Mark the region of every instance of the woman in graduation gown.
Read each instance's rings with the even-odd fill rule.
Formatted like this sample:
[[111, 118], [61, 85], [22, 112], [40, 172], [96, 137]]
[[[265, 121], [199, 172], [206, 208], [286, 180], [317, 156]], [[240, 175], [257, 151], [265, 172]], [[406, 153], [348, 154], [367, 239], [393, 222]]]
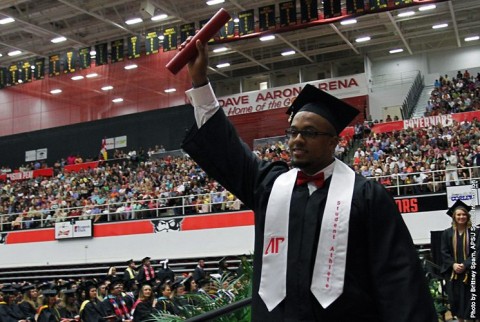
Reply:
[[[447, 291], [449, 304], [452, 315], [456, 316], [458, 321], [462, 322], [473, 318], [470, 313], [471, 301], [470, 303], [471, 293], [471, 272], [470, 268], [472, 263], [471, 250], [470, 246], [472, 233], [471, 230], [472, 225], [470, 211], [472, 208], [458, 199], [453, 206], [446, 213], [452, 217], [452, 227], [443, 231], [441, 239], [442, 271], [447, 281]], [[475, 230], [477, 248], [478, 250], [478, 229]]]
[[38, 312], [37, 322], [59, 322], [62, 320], [58, 305], [57, 304], [57, 290], [53, 289], [47, 289], [42, 292], [43, 296], [43, 305], [39, 307]]
[[97, 286], [93, 283], [86, 283], [85, 290], [88, 299], [84, 301], [81, 305], [80, 310], [80, 322], [102, 322], [109, 320], [105, 318], [108, 314], [105, 312], [97, 295]]
[[15, 299], [15, 289], [11, 288], [6, 288], [6, 287], [0, 290], [0, 322], [20, 322], [35, 321], [33, 320], [27, 320], [23, 313], [17, 306], [16, 308]]
[[142, 322], [147, 321], [152, 319], [152, 314], [157, 312], [155, 308], [156, 300], [152, 288], [149, 284], [145, 284], [140, 289], [138, 298], [134, 305], [132, 309], [133, 319], [134, 322]]
[[172, 292], [171, 288], [169, 284], [165, 283], [159, 287], [159, 291], [161, 295], [157, 300], [155, 307], [157, 311], [165, 312], [169, 313], [173, 315], [178, 315], [179, 311], [176, 308], [172, 300]]
[[35, 285], [29, 284], [30, 285], [26, 285], [22, 288], [23, 294], [24, 292], [23, 299], [18, 305], [20, 309], [25, 315], [26, 317], [32, 321], [34, 321], [38, 308], [38, 291]]
[[[279, 224], [288, 234], [265, 236], [268, 203], [276, 181], [284, 174], [288, 175], [289, 165], [284, 162], [270, 162], [259, 159], [241, 139], [215, 97], [207, 78], [208, 56], [207, 48], [199, 40], [196, 44], [198, 54], [187, 64], [194, 88], [185, 92], [193, 106], [196, 122], [187, 134], [182, 147], [200, 166], [204, 171], [237, 197], [255, 213], [255, 234], [252, 306], [252, 321], [348, 321], [429, 322], [438, 320], [419, 259], [408, 230], [395, 203], [383, 186], [359, 175], [354, 175], [347, 237], [340, 240], [345, 246], [345, 267], [341, 292], [335, 300], [328, 305], [322, 306], [311, 290], [326, 285], [313, 282], [327, 275], [314, 274], [321, 231], [331, 228], [322, 225], [328, 195], [334, 177], [341, 178], [330, 172], [323, 185], [310, 194], [310, 184], [295, 185], [289, 194], [291, 205], [285, 209], [289, 217]], [[290, 109], [292, 119], [289, 144], [295, 166], [310, 176], [335, 167], [346, 169], [345, 165], [334, 159], [334, 152], [340, 133], [358, 115], [351, 112], [352, 107], [309, 84], [298, 95], [293, 88], [289, 100], [297, 95]], [[277, 241], [283, 241], [281, 257], [286, 257], [286, 267], [281, 274], [277, 274], [269, 267], [263, 265], [264, 246], [274, 241], [275, 236], [280, 236]], [[282, 280], [283, 288], [274, 290], [275, 305], [269, 309], [259, 293], [261, 281], [265, 276]], [[309, 111], [298, 111], [306, 106], [322, 110], [323, 114]], [[267, 256], [274, 258], [279, 248], [267, 249]], [[327, 266], [324, 255], [319, 265]], [[329, 221], [335, 211], [329, 211], [328, 215]], [[323, 243], [321, 250], [327, 249]], [[266, 286], [279, 284], [272, 282]]]

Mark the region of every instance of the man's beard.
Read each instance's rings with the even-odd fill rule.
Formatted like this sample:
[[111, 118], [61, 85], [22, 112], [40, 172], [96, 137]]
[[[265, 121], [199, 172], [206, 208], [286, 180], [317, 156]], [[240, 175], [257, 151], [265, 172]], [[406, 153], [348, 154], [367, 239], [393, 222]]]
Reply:
[[297, 160], [294, 158], [291, 159], [291, 164], [293, 167], [301, 169], [307, 167], [312, 163], [306, 160]]

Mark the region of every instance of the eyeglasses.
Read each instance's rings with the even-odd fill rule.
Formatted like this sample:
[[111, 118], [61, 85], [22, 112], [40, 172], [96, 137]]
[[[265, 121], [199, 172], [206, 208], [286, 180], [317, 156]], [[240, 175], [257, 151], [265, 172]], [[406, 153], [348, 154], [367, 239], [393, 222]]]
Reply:
[[286, 136], [289, 140], [290, 139], [297, 137], [299, 133], [305, 139], [312, 139], [318, 136], [324, 136], [322, 135], [334, 137], [335, 135], [332, 134], [327, 132], [323, 132], [312, 130], [298, 130], [293, 128], [289, 128], [285, 130]]

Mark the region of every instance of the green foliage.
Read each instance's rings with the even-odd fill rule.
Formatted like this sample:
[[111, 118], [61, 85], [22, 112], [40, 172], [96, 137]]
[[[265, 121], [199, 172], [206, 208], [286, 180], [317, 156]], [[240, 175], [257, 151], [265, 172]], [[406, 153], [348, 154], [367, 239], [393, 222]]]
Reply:
[[[220, 308], [228, 304], [251, 297], [252, 293], [252, 284], [253, 266], [247, 258], [243, 257], [241, 261], [241, 271], [244, 273], [237, 277], [230, 274], [225, 274], [219, 278], [211, 277], [211, 294], [208, 295], [200, 293], [194, 294], [188, 294], [183, 297], [184, 302], [189, 304], [176, 307], [180, 312], [178, 316], [163, 312], [153, 315], [149, 321], [156, 322], [178, 322], [201, 314], [210, 311]], [[251, 308], [248, 306], [225, 315], [214, 320], [216, 322], [250, 322]]]
[[442, 293], [441, 290], [441, 281], [435, 278], [430, 278], [429, 283], [429, 285], [430, 293], [434, 301], [434, 305], [437, 313], [443, 315], [448, 309], [445, 304], [446, 303], [446, 299]]

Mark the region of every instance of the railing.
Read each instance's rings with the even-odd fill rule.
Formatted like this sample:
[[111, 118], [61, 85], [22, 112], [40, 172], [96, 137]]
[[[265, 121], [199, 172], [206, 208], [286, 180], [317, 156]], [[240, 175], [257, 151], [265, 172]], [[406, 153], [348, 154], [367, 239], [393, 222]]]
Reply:
[[417, 103], [424, 86], [424, 80], [419, 71], [402, 105], [402, 117], [404, 120], [410, 118]]
[[[50, 209], [33, 210], [28, 212], [0, 214], [0, 232], [5, 231], [21, 229], [53, 227], [55, 223], [75, 219], [91, 219], [95, 222], [105, 222], [190, 215], [218, 212], [239, 211], [241, 203], [237, 200], [214, 202], [213, 196], [219, 193], [207, 194], [162, 198], [139, 199], [114, 203], [107, 203], [103, 205]], [[425, 172], [397, 173], [386, 175], [377, 175], [368, 178], [379, 182], [395, 195], [418, 194], [428, 192], [437, 192], [444, 191], [447, 184], [446, 175], [446, 170], [434, 170]], [[463, 177], [459, 174], [459, 181], [463, 184], [470, 184], [472, 179], [480, 180], [480, 167], [466, 167], [460, 169], [467, 174]], [[199, 204], [192, 204], [191, 200], [195, 198], [203, 200], [206, 196], [210, 198], [211, 202], [203, 202]], [[415, 177], [423, 174], [426, 179], [422, 182], [415, 182]], [[95, 213], [88, 212], [90, 206], [99, 210]], [[71, 213], [78, 214], [72, 217]]]
[[399, 85], [408, 84], [414, 81], [419, 73], [419, 70], [410, 71], [398, 73], [392, 73], [376, 75], [372, 75], [372, 89], [376, 89], [394, 86]]
[[[218, 192], [213, 194], [205, 194], [184, 196], [163, 198], [156, 198], [139, 199], [113, 203], [107, 203], [100, 205], [90, 205], [79, 207], [60, 207], [53, 209], [41, 209], [18, 213], [0, 214], [0, 232], [9, 230], [53, 227], [56, 222], [61, 222], [68, 221], [72, 219], [87, 220], [91, 219], [94, 222], [105, 222], [140, 219], [190, 215], [217, 212], [221, 212], [236, 211], [240, 210], [241, 203], [237, 199], [218, 202], [214, 200], [213, 196], [218, 194]], [[211, 201], [197, 204], [192, 204], [191, 199], [198, 198], [204, 199], [204, 197], [209, 197]], [[98, 210], [92, 213], [92, 209]]]
[[[384, 176], [378, 175], [369, 178], [380, 182], [389, 190], [398, 195], [403, 195], [427, 192], [437, 192], [444, 191], [447, 183], [451, 184], [452, 182], [446, 179], [446, 174], [448, 170], [430, 170], [432, 171], [405, 173], [396, 173]], [[473, 179], [479, 180], [480, 168], [478, 167], [466, 167], [462, 168], [459, 168], [455, 171], [462, 170], [469, 175], [464, 177], [458, 175], [460, 185], [470, 184]], [[422, 174], [426, 175], [426, 181], [422, 182], [413, 182], [417, 176]], [[390, 181], [390, 184], [385, 184], [386, 181]]]
[[186, 321], [191, 322], [197, 322], [210, 321], [216, 319], [243, 308], [251, 304], [253, 298], [247, 298], [224, 306], [215, 310], [210, 311], [186, 320]]

